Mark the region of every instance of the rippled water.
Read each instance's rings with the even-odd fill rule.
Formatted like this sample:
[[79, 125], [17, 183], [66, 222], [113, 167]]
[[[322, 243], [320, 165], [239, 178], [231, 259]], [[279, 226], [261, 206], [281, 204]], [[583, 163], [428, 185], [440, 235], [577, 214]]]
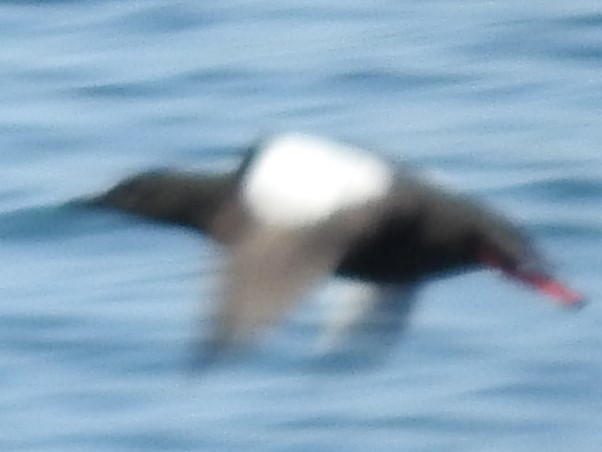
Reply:
[[[601, 281], [602, 225], [602, 120], [602, 12], [597, 1], [551, 2], [390, 1], [327, 3], [317, 1], [277, 2], [58, 1], [0, 2], [0, 293], [0, 450], [227, 450], [598, 451], [602, 445]], [[213, 274], [219, 261], [219, 250], [208, 241], [173, 228], [161, 227], [106, 213], [83, 212], [63, 206], [70, 199], [105, 187], [125, 174], [148, 167], [228, 167], [238, 162], [237, 150], [263, 132], [298, 129], [377, 148], [434, 174], [451, 186], [496, 205], [526, 225], [566, 279], [589, 295], [591, 302], [582, 312], [567, 312], [493, 275], [477, 274], [433, 284], [425, 290], [412, 327], [386, 363], [352, 372], [315, 370], [308, 362], [307, 351], [318, 324], [310, 306], [249, 356], [199, 376], [188, 372], [190, 353], [211, 297]]]

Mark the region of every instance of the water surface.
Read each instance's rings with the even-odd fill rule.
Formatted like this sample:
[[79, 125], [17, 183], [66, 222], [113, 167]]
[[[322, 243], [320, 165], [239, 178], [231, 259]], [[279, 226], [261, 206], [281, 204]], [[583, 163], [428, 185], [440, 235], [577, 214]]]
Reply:
[[[598, 451], [602, 443], [600, 414], [602, 369], [600, 323], [602, 228], [602, 123], [602, 14], [595, 0], [567, 2], [374, 1], [327, 4], [318, 1], [278, 2], [56, 1], [0, 2], [0, 272], [0, 449], [5, 450], [219, 450]], [[567, 280], [587, 294], [592, 302], [581, 312], [568, 312], [494, 275], [476, 274], [434, 284], [424, 291], [411, 328], [383, 365], [351, 372], [315, 370], [306, 357], [318, 326], [314, 308], [307, 307], [249, 356], [199, 376], [187, 372], [192, 347], [205, 324], [220, 252], [210, 241], [175, 228], [161, 227], [106, 213], [85, 212], [63, 207], [70, 199], [99, 190], [133, 171], [155, 167], [224, 168], [237, 164], [238, 150], [264, 132], [301, 130], [371, 147], [430, 172], [446, 184], [493, 204], [524, 224]]]

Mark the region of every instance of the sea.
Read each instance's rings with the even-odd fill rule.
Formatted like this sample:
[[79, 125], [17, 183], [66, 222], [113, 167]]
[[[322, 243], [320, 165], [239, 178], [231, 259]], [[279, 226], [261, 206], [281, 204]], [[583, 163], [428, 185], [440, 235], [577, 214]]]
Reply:
[[[602, 439], [602, 4], [597, 0], [495, 1], [448, 0], [248, 1], [87, 0], [3, 1], [0, 11], [0, 451], [488, 451], [601, 451]], [[487, 270], [436, 281], [422, 288], [408, 329], [386, 358], [367, 366], [316, 365], [311, 352], [321, 326], [320, 303], [337, 294], [334, 280], [308, 293], [304, 303], [279, 326], [261, 337], [247, 352], [202, 371], [191, 365], [200, 336], [207, 330], [225, 252], [211, 240], [193, 232], [105, 211], [74, 208], [72, 200], [102, 191], [129, 174], [156, 168], [215, 171], [235, 168], [250, 143], [267, 134], [291, 131], [310, 133], [376, 150], [453, 190], [488, 204], [520, 224], [549, 259], [560, 278], [585, 295], [589, 303], [580, 310], [570, 310]]]

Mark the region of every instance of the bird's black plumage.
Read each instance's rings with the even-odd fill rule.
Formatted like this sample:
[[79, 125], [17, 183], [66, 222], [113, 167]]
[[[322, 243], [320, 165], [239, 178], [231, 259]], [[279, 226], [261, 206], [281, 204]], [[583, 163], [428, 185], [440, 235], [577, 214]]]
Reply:
[[[265, 143], [251, 150], [238, 169], [220, 173], [198, 173], [171, 171], [154, 171], [133, 176], [100, 195], [87, 200], [86, 205], [114, 209], [146, 218], [191, 228], [207, 234], [230, 248], [233, 253], [223, 297], [225, 301], [217, 317], [218, 325], [213, 344], [225, 345], [244, 340], [248, 333], [261, 328], [285, 311], [315, 279], [330, 273], [378, 285], [415, 286], [430, 279], [473, 269], [494, 267], [507, 274], [571, 305], [578, 304], [582, 299], [552, 279], [543, 261], [521, 229], [500, 214], [478, 203], [447, 191], [391, 162], [382, 159], [392, 177], [386, 193], [373, 201], [344, 207], [314, 224], [281, 227], [262, 223], [253, 213], [244, 197], [245, 181], [265, 147]], [[307, 184], [313, 183], [309, 173]]]

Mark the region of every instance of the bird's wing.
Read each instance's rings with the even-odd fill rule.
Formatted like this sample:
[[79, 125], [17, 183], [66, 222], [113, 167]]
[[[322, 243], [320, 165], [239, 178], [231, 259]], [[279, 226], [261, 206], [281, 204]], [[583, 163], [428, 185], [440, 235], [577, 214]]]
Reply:
[[329, 301], [331, 314], [327, 318], [327, 322], [318, 343], [317, 351], [320, 357], [340, 357], [372, 360], [384, 354], [392, 348], [407, 325], [409, 316], [415, 303], [416, 286], [410, 284], [404, 285], [380, 285], [346, 281], [343, 285], [343, 291], [336, 297]]
[[210, 354], [220, 353], [224, 349], [243, 344], [252, 338], [254, 334], [275, 322], [295, 305], [304, 292], [334, 270], [353, 236], [359, 233], [360, 229], [341, 233], [336, 226], [337, 221], [333, 221], [317, 226], [300, 229], [275, 228], [267, 226], [257, 225], [232, 246], [230, 259], [225, 270], [221, 296], [214, 321], [214, 329], [206, 345]]

